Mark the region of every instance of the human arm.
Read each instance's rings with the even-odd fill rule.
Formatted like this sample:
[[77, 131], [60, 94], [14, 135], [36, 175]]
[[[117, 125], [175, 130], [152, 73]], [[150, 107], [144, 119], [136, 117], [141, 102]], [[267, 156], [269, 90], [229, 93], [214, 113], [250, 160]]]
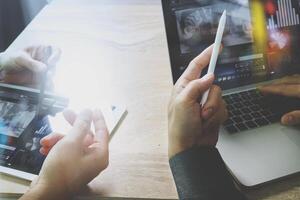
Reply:
[[174, 178], [179, 196], [180, 199], [214, 200], [225, 199], [239, 200], [243, 200], [246, 198], [237, 189], [233, 183], [232, 178], [225, 165], [218, 151], [215, 147], [206, 146], [200, 147], [195, 146], [176, 155], [170, 159], [170, 165]]
[[[44, 163], [37, 180], [29, 190], [20, 200], [37, 200], [41, 199], [46, 200], [55, 199], [59, 200], [64, 199], [70, 199], [79, 192], [102, 171], [108, 166], [108, 133], [103, 116], [100, 111], [96, 111], [92, 112], [87, 109], [78, 115], [70, 132], [53, 147], [49, 153]], [[84, 139], [89, 135], [91, 139], [88, 143], [84, 142]], [[95, 131], [92, 132], [90, 128], [92, 122], [93, 122]]]
[[[41, 82], [42, 73], [48, 68], [51, 70], [55, 70], [53, 68], [60, 57], [61, 53], [60, 49], [52, 46], [46, 45], [38, 45], [34, 46], [30, 46], [18, 51], [12, 52], [7, 51], [0, 54], [0, 81], [4, 83], [13, 84], [31, 87], [38, 88]], [[52, 83], [48, 81], [48, 88], [50, 88]]]
[[[244, 196], [237, 190], [231, 177], [218, 151], [215, 147], [218, 140], [219, 130], [220, 126], [227, 117], [227, 112], [225, 104], [221, 96], [221, 90], [216, 86], [212, 86], [214, 75], [207, 75], [200, 79], [199, 78], [202, 70], [208, 65], [213, 47], [210, 47], [192, 61], [187, 69], [176, 83], [173, 90], [169, 106], [169, 153], [170, 165], [177, 188], [180, 199], [197, 199], [201, 200], [222, 199], [244, 199]], [[199, 100], [204, 92], [211, 87], [207, 102], [203, 107], [200, 105]]]
[[[274, 81], [272, 84], [266, 85], [262, 87], [259, 87], [259, 89], [263, 94], [268, 95], [270, 94], [279, 95], [290, 97], [294, 97], [299, 98], [299, 102], [300, 100], [300, 74], [296, 74], [296, 75], [284, 77], [284, 78]], [[300, 124], [300, 110], [295, 110], [282, 116], [281, 121], [282, 124], [287, 125], [295, 125]]]

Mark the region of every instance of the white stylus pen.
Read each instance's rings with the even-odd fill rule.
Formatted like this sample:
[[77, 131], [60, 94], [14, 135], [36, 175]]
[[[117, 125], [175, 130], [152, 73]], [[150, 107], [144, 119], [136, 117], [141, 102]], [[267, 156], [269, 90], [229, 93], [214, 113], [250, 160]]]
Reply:
[[[225, 10], [222, 15], [220, 19], [218, 28], [217, 32], [213, 49], [212, 55], [210, 60], [210, 64], [209, 65], [207, 74], [214, 74], [215, 69], [218, 57], [221, 44], [224, 31], [226, 23], [226, 10]], [[207, 100], [209, 92], [209, 90], [207, 90], [204, 94], [201, 101], [201, 104], [203, 107]]]

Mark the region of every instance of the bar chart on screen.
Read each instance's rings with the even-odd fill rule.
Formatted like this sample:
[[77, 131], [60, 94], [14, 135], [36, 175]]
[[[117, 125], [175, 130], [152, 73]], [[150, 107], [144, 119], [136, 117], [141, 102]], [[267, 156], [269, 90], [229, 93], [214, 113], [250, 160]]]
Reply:
[[[268, 14], [267, 25], [267, 29], [272, 30], [270, 29], [274, 29], [286, 27], [295, 26], [300, 24], [299, 13], [297, 8], [293, 5], [293, 1], [291, 0], [276, 0], [278, 1], [268, 2], [266, 6]], [[275, 2], [277, 3], [272, 3]]]

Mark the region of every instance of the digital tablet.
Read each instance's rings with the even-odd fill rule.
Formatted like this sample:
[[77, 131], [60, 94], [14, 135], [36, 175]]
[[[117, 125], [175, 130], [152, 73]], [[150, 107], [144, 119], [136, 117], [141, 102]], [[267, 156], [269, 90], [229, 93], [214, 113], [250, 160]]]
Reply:
[[24, 179], [29, 180], [33, 180], [38, 174], [46, 157], [39, 153], [41, 139], [52, 132], [50, 123], [47, 117], [62, 111], [68, 105], [68, 99], [47, 93], [43, 101], [42, 110], [40, 115], [36, 115], [39, 96], [39, 90], [31, 89], [12, 85], [0, 84], [0, 172]]

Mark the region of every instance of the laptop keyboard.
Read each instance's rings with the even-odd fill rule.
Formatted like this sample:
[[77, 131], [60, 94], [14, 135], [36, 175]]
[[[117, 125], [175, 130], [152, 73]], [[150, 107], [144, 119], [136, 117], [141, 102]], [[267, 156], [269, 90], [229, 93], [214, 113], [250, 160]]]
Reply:
[[279, 122], [283, 114], [291, 111], [300, 108], [300, 100], [296, 99], [279, 96], [271, 95], [273, 96], [263, 96], [258, 90], [254, 89], [254, 90], [245, 91], [238, 93], [227, 95], [223, 97], [227, 105], [229, 115], [229, 119], [223, 124], [226, 130], [231, 134], [240, 132], [268, 125], [274, 123]]

